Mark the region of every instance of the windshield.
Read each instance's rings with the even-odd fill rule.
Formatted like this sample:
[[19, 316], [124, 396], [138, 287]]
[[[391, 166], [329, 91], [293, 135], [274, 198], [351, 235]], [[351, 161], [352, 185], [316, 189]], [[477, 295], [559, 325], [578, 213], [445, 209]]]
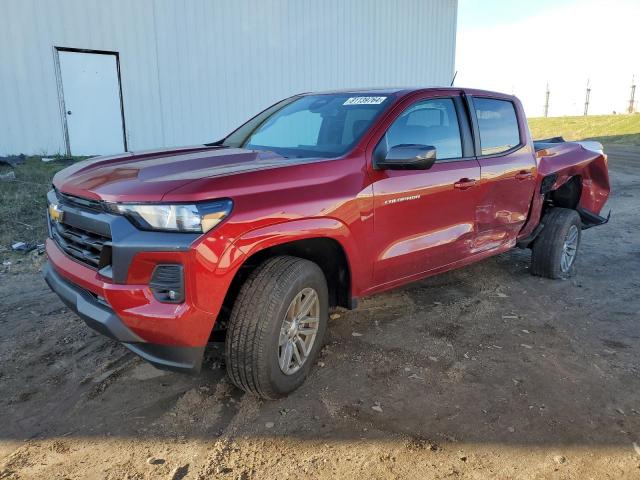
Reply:
[[369, 127], [377, 116], [390, 102], [390, 96], [377, 96], [342, 93], [332, 94], [309, 95], [286, 100], [275, 105], [242, 126], [223, 141], [221, 145], [258, 150], [268, 150], [289, 158], [307, 158], [311, 157], [334, 158], [347, 153]]

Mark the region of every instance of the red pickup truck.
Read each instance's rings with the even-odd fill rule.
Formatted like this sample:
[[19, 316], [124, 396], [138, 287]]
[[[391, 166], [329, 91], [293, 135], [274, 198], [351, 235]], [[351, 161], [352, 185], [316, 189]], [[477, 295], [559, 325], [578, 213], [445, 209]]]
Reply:
[[55, 175], [49, 197], [48, 263], [43, 273], [50, 287], [92, 328], [115, 339], [157, 367], [180, 371], [198, 371], [208, 342], [224, 340], [226, 367], [234, 385], [267, 399], [285, 395], [302, 384], [320, 350], [331, 307], [355, 308], [359, 298], [487, 258], [518, 246], [532, 249], [531, 273], [552, 279], [572, 275], [582, 230], [607, 222], [599, 214], [609, 194], [607, 159], [600, 147], [551, 139], [538, 143], [532, 142], [520, 101], [513, 96], [478, 90], [453, 88], [341, 90], [336, 92], [296, 95], [271, 106], [218, 142], [199, 146], [130, 153], [81, 161]]

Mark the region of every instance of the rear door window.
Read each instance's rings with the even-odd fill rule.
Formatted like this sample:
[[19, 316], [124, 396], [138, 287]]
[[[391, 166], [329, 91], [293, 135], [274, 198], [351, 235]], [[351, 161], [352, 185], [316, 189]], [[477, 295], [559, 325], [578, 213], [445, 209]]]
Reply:
[[481, 155], [490, 155], [502, 153], [512, 149], [520, 144], [520, 135], [518, 123], [514, 105], [511, 101], [476, 97], [473, 97], [473, 101], [480, 135]]

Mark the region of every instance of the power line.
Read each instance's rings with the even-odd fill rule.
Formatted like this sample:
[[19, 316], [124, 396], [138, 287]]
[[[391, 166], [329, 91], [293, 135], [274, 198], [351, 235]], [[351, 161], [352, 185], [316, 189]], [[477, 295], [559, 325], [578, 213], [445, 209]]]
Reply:
[[588, 109], [590, 98], [591, 89], [590, 86], [590, 81], [588, 78], [587, 82], [585, 99], [584, 110], [584, 116], [588, 116]]
[[630, 114], [634, 113], [635, 101], [635, 91], [636, 87], [635, 82], [635, 76], [632, 76], [632, 80], [630, 97], [629, 101], [628, 112]]
[[544, 111], [544, 117], [548, 117], [549, 102], [550, 92], [549, 88], [549, 84], [547, 81], [546, 88], [545, 98]]

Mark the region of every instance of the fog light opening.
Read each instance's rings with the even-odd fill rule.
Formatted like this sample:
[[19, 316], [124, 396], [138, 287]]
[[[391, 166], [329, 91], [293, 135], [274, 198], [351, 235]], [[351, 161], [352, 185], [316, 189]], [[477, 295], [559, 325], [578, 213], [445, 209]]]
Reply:
[[178, 264], [158, 264], [154, 269], [149, 286], [156, 300], [165, 303], [182, 303], [185, 298], [184, 277], [183, 266]]

